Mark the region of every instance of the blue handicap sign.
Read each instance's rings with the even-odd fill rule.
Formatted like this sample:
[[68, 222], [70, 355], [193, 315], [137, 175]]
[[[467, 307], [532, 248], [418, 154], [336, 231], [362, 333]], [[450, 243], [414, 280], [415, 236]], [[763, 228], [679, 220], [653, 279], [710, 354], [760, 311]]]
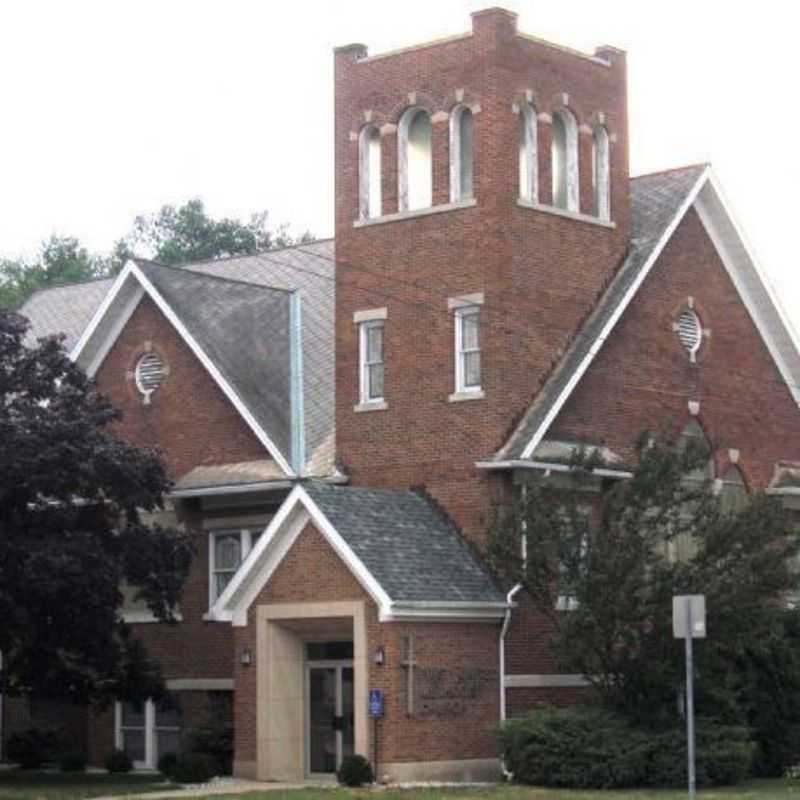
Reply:
[[369, 691], [369, 716], [374, 717], [381, 717], [384, 713], [384, 695], [382, 690], [373, 689]]

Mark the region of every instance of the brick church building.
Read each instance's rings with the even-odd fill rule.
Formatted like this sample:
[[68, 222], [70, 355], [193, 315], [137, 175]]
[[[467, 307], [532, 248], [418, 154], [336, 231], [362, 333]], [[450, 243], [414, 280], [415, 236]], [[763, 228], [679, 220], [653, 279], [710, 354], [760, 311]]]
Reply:
[[[501, 719], [543, 702], [568, 702], [586, 690], [583, 676], [559, 674], [549, 650], [547, 628], [525, 597], [495, 584], [482, 559], [493, 508], [534, 473], [558, 484], [577, 445], [592, 447], [603, 459], [586, 489], [599, 497], [610, 482], [629, 478], [639, 432], [669, 422], [679, 432], [724, 443], [711, 464], [717, 488], [733, 496], [765, 488], [791, 505], [800, 499], [800, 353], [790, 326], [748, 247], [709, 166], [693, 166], [632, 178], [629, 173], [625, 52], [605, 46], [588, 55], [518, 32], [515, 14], [495, 7], [473, 14], [470, 32], [376, 56], [357, 44], [335, 50], [335, 240], [175, 268], [134, 259], [117, 278], [39, 291], [22, 307], [37, 336], [64, 331], [74, 358], [125, 413], [119, 432], [136, 443], [161, 446], [174, 484], [164, 518], [193, 532], [198, 550], [174, 626], [158, 623], [129, 589], [122, 613], [162, 665], [176, 708], [117, 706], [89, 720], [85, 736], [96, 764], [116, 745], [145, 768], [176, 747], [182, 731], [214, 714], [233, 717], [236, 775], [294, 781], [333, 772], [343, 756], [357, 751], [377, 761], [379, 776], [394, 779], [480, 779], [500, 774], [492, 730]], [[376, 724], [367, 714], [370, 690], [383, 691], [384, 713]]]

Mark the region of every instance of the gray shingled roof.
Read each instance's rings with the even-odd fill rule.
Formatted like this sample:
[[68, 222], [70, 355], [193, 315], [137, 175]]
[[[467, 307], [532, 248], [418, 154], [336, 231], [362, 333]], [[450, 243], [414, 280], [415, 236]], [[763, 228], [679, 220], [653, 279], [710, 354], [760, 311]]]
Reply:
[[187, 268], [170, 267], [137, 259], [136, 263], [167, 303], [285, 457], [289, 460], [291, 449], [290, 330], [290, 291], [200, 273]]
[[587, 356], [600, 333], [611, 318], [628, 290], [640, 274], [652, 252], [704, 170], [706, 165], [697, 165], [667, 172], [641, 176], [631, 181], [632, 239], [629, 254], [594, 309], [541, 389], [512, 435], [494, 458], [499, 461], [519, 459], [526, 446], [542, 425], [579, 366]]
[[[286, 437], [285, 422], [267, 424], [281, 414], [284, 389], [279, 385], [264, 387], [261, 350], [278, 342], [262, 343], [259, 332], [272, 325], [265, 302], [276, 294], [244, 288], [236, 282], [299, 292], [301, 297], [306, 457], [314, 466], [314, 474], [327, 474], [333, 467], [334, 332], [334, 241], [329, 240], [258, 254], [190, 264], [180, 268], [167, 268], [148, 262], [137, 261], [206, 350], [233, 385], [256, 418], [260, 419], [285, 455], [289, 450], [282, 445]], [[111, 279], [51, 288], [34, 293], [20, 310], [31, 322], [30, 339], [55, 333], [65, 333], [67, 349], [73, 348], [113, 283]], [[228, 279], [224, 285], [209, 276]]]
[[445, 516], [428, 500], [416, 492], [332, 486], [311, 482], [304, 487], [314, 502], [385, 591], [393, 602], [504, 602], [504, 597], [480, 563]]

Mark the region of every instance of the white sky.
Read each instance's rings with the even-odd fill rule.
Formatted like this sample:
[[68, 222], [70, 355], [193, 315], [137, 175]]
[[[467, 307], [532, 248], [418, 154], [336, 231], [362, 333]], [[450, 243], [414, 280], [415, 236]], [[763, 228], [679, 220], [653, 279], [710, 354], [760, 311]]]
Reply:
[[[39, 241], [51, 233], [76, 235], [93, 250], [105, 250], [130, 227], [134, 215], [200, 195], [213, 215], [249, 216], [252, 211], [268, 209], [273, 224], [289, 222], [296, 233], [307, 228], [321, 237], [333, 233], [332, 46], [361, 41], [374, 53], [470, 30], [469, 12], [492, 4], [492, 0], [333, 0], [213, 0], [0, 0], [0, 256], [34, 252]], [[796, 324], [800, 328], [800, 269], [794, 243], [800, 181], [800, 104], [797, 99], [797, 4], [783, 0], [672, 0], [668, 4], [630, 0], [505, 0], [504, 6], [520, 13], [520, 30], [590, 52], [603, 43], [628, 50], [632, 174], [707, 160], [713, 163], [739, 219]]]

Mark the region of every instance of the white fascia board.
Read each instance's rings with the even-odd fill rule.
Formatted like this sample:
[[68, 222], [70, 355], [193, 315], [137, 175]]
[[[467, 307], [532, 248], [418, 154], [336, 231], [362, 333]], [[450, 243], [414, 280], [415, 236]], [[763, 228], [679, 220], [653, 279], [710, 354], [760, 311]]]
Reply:
[[[709, 184], [709, 191], [713, 192], [713, 198], [719, 206], [718, 211], [701, 195], [695, 204], [696, 211], [727, 272], [796, 403], [800, 406], [800, 388], [798, 384], [798, 363], [793, 372], [776, 342], [774, 336], [776, 327], [787, 336], [800, 362], [800, 342], [766, 274], [759, 264], [750, 246], [729, 207], [717, 179], [712, 174]], [[728, 223], [745, 257], [743, 263], [732, 253], [725, 240], [725, 234], [720, 228], [720, 220], [715, 216], [721, 212], [725, 217], [724, 221]], [[761, 310], [748, 288], [745, 273], [749, 269], [763, 290], [770, 307]], [[772, 320], [766, 319], [767, 315], [773, 316]]]
[[[281, 468], [287, 477], [296, 477], [287, 460], [211, 360], [185, 327], [169, 305], [132, 259], [126, 265], [109, 291], [84, 332], [70, 354], [72, 360], [76, 362], [96, 332], [101, 322], [109, 311], [128, 279], [135, 279], [177, 331], [183, 340], [205, 368], [262, 444]], [[102, 342], [99, 352], [106, 356], [136, 306], [127, 303], [122, 312], [121, 320], [127, 314], [123, 322], [117, 320], [112, 329], [112, 334]], [[95, 357], [91, 362], [95, 372], [102, 362], [102, 358]], [[137, 306], [141, 297], [136, 300]]]
[[231, 621], [235, 627], [247, 625], [247, 611], [291, 548], [298, 536], [310, 521], [315, 526], [378, 606], [382, 615], [390, 609], [392, 601], [374, 577], [328, 520], [301, 485], [297, 485], [289, 495], [231, 581], [210, 611], [209, 618], [220, 621]]
[[650, 254], [645, 264], [592, 345], [586, 356], [572, 375], [568, 383], [549, 410], [547, 415], [522, 452], [521, 459], [529, 459], [576, 386], [590, 365], [642, 284], [649, 274], [661, 253], [710, 176], [710, 168], [706, 166]]
[[129, 300], [125, 303], [104, 340], [100, 343], [96, 353], [87, 367], [86, 371], [90, 378], [94, 378], [97, 372], [141, 301], [146, 291], [141, 286], [137, 286]]
[[86, 328], [74, 346], [70, 354], [71, 360], [77, 361], [102, 320], [124, 285], [130, 276], [135, 265], [130, 259], [119, 274], [98, 308], [95, 312]]
[[476, 622], [501, 623], [505, 617], [508, 607], [506, 603], [465, 604], [461, 607], [446, 603], [415, 604], [398, 602], [393, 604], [390, 609], [379, 609], [379, 622], [395, 622], [414, 621], [437, 622]]
[[[528, 469], [555, 472], [569, 472], [576, 468], [566, 464], [517, 459], [497, 461], [485, 461], [475, 462], [475, 468], [489, 470]], [[629, 479], [634, 476], [631, 471], [606, 468], [592, 468], [591, 473], [599, 477], [605, 477], [619, 479]]]
[[252, 493], [259, 493], [289, 489], [294, 484], [287, 480], [277, 480], [243, 484], [232, 484], [182, 489], [174, 489], [167, 494], [171, 497], [186, 499], [186, 498], [201, 497], [223, 496]]

